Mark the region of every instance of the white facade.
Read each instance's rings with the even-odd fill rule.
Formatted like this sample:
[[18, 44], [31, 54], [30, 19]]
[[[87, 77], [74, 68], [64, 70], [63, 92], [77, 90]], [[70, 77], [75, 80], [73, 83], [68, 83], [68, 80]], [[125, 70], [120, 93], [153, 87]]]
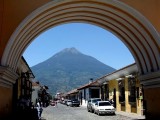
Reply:
[[81, 92], [81, 96], [82, 95], [80, 99], [82, 99], [81, 102], [82, 107], [83, 106], [87, 106], [87, 103], [90, 98], [91, 98], [91, 94], [90, 90], [94, 90], [92, 89], [97, 90], [99, 90], [99, 98], [101, 96], [100, 93], [101, 93], [101, 89], [98, 87], [88, 87], [90, 88], [85, 88], [79, 91], [80, 94]]
[[31, 100], [33, 103], [33, 105], [36, 105], [36, 100], [38, 100], [38, 92], [40, 89], [40, 85], [37, 84], [36, 86], [32, 86], [32, 96]]

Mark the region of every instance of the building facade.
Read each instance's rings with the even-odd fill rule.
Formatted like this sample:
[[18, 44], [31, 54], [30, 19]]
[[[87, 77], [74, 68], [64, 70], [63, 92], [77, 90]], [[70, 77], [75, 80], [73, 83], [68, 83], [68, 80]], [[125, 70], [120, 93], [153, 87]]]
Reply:
[[[114, 72], [101, 77], [92, 82], [80, 87], [76, 89], [76, 93], [75, 90], [68, 92], [68, 96], [72, 95], [74, 93], [74, 96], [79, 96], [78, 99], [79, 99], [82, 106], [87, 106], [87, 103], [90, 98], [101, 98], [102, 100], [106, 100], [113, 101], [113, 105], [116, 109], [118, 111], [122, 111], [130, 113], [135, 113], [140, 115], [144, 115], [143, 92], [143, 87], [140, 83], [140, 81], [138, 78], [138, 70], [136, 65], [135, 63], [118, 70]], [[77, 91], [78, 89], [78, 93]]]

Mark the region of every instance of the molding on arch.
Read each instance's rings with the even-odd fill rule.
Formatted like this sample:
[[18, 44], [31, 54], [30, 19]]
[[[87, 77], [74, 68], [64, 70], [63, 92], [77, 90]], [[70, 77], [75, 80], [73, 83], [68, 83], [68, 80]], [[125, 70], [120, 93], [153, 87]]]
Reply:
[[160, 87], [160, 71], [155, 72], [144, 75], [141, 75], [139, 78], [141, 82], [142, 85], [143, 83], [144, 88], [153, 88]]
[[160, 69], [160, 62], [159, 57], [160, 49], [159, 51], [160, 41], [160, 37], [155, 29], [145, 17], [132, 8], [119, 1], [107, 0], [91, 0], [93, 1], [87, 0], [62, 0], [60, 1], [54, 1], [50, 2], [39, 8], [32, 13], [24, 19], [24, 21], [20, 24], [12, 35], [5, 49], [2, 59], [1, 64], [5, 66], [9, 65], [9, 67], [16, 71], [18, 61], [26, 48], [35, 37], [49, 28], [62, 24], [72, 22], [87, 22], [102, 27], [107, 30], [111, 31], [114, 34], [121, 39], [129, 49], [134, 57], [138, 67], [140, 74], [144, 74], [156, 71]]
[[9, 68], [9, 67], [0, 66], [0, 86], [7, 87], [7, 88], [11, 88], [16, 81], [16, 80], [18, 77], [18, 76], [15, 72], [10, 69]]

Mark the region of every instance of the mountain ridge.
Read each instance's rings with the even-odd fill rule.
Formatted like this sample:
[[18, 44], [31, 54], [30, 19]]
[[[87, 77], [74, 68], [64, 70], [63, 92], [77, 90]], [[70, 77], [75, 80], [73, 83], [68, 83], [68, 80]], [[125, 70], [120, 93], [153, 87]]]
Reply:
[[41, 83], [49, 86], [49, 88], [50, 92], [54, 94], [57, 92], [65, 92], [78, 87], [87, 83], [88, 83], [89, 79], [91, 78], [96, 79], [101, 76], [109, 73], [115, 71], [115, 69], [105, 64], [90, 56], [84, 54], [78, 51], [76, 48], [72, 47], [73, 48], [66, 48], [59, 52], [54, 55], [45, 61], [42, 62], [32, 67], [31, 68], [36, 77], [37, 80], [41, 82]]

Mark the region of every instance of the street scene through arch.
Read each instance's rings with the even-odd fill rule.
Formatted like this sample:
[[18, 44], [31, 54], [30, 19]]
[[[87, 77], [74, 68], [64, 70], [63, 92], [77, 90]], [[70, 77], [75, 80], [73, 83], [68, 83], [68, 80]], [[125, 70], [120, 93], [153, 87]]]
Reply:
[[[6, 90], [6, 86], [10, 88], [15, 82], [18, 77], [17, 70], [21, 56], [24, 51], [34, 38], [38, 35], [44, 31], [49, 28], [63, 23], [75, 22], [82, 22], [91, 23], [111, 31], [119, 38], [123, 41], [130, 50], [135, 59], [139, 72], [140, 83], [144, 85], [144, 95], [146, 102], [148, 116], [153, 118], [159, 116], [159, 113], [156, 111], [158, 107], [156, 103], [158, 103], [160, 99], [157, 95], [155, 98], [152, 93], [159, 94], [159, 77], [160, 62], [159, 58], [160, 48], [159, 50], [160, 42], [159, 44], [160, 39], [158, 29], [159, 26], [152, 20], [157, 18], [155, 14], [153, 19], [148, 17], [148, 15], [154, 10], [150, 9], [151, 12], [142, 11], [138, 8], [137, 4], [143, 7], [142, 4], [153, 8], [157, 5], [155, 1], [153, 3], [149, 0], [145, 3], [142, 3], [142, 1], [135, 1], [135, 3], [125, 1], [125, 0], [114, 1], [108, 0], [109, 1], [99, 0], [92, 0], [94, 1], [87, 0], [83, 1], [79, 0], [66, 0], [62, 1], [53, 1], [43, 4], [46, 2], [39, 1], [39, 8], [37, 3], [35, 8], [31, 10], [26, 15], [25, 20], [23, 17], [21, 24], [15, 24], [14, 27], [7, 31], [8, 27], [3, 28], [0, 30], [8, 35], [4, 38], [5, 34], [2, 34], [3, 41], [1, 45], [1, 74], [4, 74], [1, 77], [2, 83]], [[14, 7], [6, 6], [9, 4], [1, 4], [2, 13], [5, 14], [4, 9], [5, 7], [12, 8]], [[13, 98], [11, 94], [9, 98], [6, 97], [7, 101], [3, 104], [6, 105], [9, 100]], [[8, 88], [6, 91], [10, 93], [13, 91]], [[4, 22], [0, 22], [5, 26], [8, 26]], [[4, 21], [6, 16], [2, 16]], [[6, 21], [10, 24], [14, 22]], [[22, 5], [26, 2], [22, 1]], [[18, 11], [22, 14], [24, 12]], [[31, 8], [27, 8], [28, 10]]]

